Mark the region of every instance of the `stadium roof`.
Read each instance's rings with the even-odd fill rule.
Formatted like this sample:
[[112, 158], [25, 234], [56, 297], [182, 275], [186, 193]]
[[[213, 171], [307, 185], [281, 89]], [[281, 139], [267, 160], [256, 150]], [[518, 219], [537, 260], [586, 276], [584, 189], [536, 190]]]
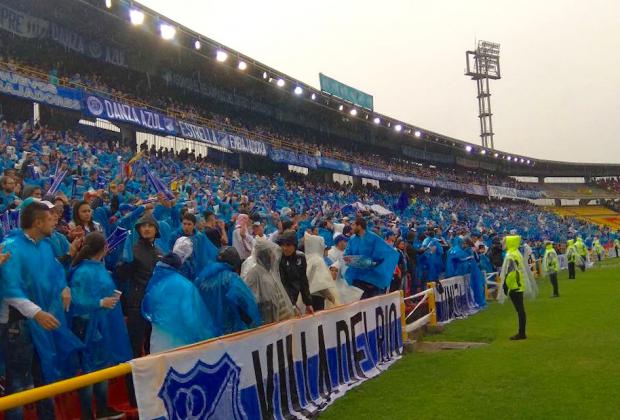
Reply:
[[[168, 43], [172, 46], [182, 48], [204, 57], [207, 65], [237, 67], [239, 62], [244, 62], [248, 69], [240, 73], [239, 78], [252, 79], [253, 83], [273, 85], [273, 91], [290, 91], [291, 100], [304, 100], [319, 110], [327, 108], [350, 121], [369, 125], [373, 131], [382, 126], [391, 146], [410, 146], [414, 156], [419, 151], [431, 157], [424, 159], [427, 163], [438, 164], [447, 163], [439, 159], [433, 159], [433, 155], [449, 155], [454, 159], [451, 163], [471, 170], [480, 169], [516, 176], [559, 177], [599, 177], [620, 175], [620, 164], [603, 164], [564, 162], [538, 159], [530, 156], [516, 155], [504, 151], [484, 149], [480, 145], [449, 137], [376, 112], [360, 109], [345, 101], [331, 96], [239, 52], [227, 47], [172, 20], [132, 0], [53, 0], [45, 3], [33, 0], [2, 0], [33, 11], [46, 9], [55, 19], [69, 19], [78, 27], [95, 36], [127, 41], [146, 34], [158, 37], [162, 24], [175, 28], [174, 40]], [[139, 30], [130, 23], [130, 10], [139, 10], [145, 15]], [[94, 25], [87, 9], [94, 9], [113, 19], [107, 19], [99, 25]], [[136, 52], [142, 55], [149, 54], [162, 54], [160, 49]], [[224, 57], [224, 53], [229, 60], [225, 63], [217, 59]], [[85, 6], [81, 11], [74, 3], [80, 3]], [[350, 111], [356, 107], [356, 115], [351, 115]], [[196, 49], [196, 40], [201, 47]], [[396, 133], [396, 126], [401, 126]]]

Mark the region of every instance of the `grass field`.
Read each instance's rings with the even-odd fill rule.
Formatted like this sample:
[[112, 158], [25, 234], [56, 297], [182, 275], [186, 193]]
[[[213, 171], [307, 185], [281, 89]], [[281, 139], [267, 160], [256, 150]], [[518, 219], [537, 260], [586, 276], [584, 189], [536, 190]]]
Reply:
[[547, 279], [539, 279], [540, 295], [535, 301], [526, 301], [528, 340], [514, 342], [507, 339], [517, 330], [516, 314], [509, 300], [503, 305], [491, 303], [487, 309], [467, 319], [452, 322], [441, 335], [424, 338], [445, 341], [469, 341], [488, 342], [489, 346], [474, 349], [408, 354], [381, 376], [362, 385], [335, 402], [321, 417], [327, 419], [501, 419], [508, 418], [531, 419], [620, 418], [620, 260], [609, 260], [585, 273], [578, 272], [576, 281], [568, 280], [566, 271], [560, 274], [560, 299], [550, 299], [551, 287]]

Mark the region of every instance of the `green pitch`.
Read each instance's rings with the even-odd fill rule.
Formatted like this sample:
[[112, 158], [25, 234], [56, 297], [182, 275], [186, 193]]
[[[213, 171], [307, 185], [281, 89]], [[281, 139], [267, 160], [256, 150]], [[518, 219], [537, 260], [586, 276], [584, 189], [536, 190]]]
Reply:
[[566, 271], [560, 274], [560, 299], [550, 299], [551, 288], [547, 279], [539, 279], [540, 294], [536, 301], [526, 301], [528, 340], [514, 342], [507, 339], [517, 331], [516, 314], [509, 300], [502, 305], [491, 301], [487, 309], [466, 320], [455, 321], [447, 326], [445, 332], [436, 336], [427, 336], [425, 340], [487, 342], [487, 347], [464, 350], [446, 350], [435, 353], [410, 353], [381, 376], [362, 385], [335, 402], [321, 417], [327, 419], [500, 419], [508, 418], [529, 419], [550, 419], [620, 418], [620, 259], [606, 261], [583, 274], [578, 269], [576, 281], [568, 280]]

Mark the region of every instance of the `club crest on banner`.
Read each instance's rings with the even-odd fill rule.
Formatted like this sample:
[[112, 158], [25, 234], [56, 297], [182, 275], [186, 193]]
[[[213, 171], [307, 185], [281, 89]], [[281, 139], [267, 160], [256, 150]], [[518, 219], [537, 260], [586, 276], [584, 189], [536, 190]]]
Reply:
[[220, 418], [240, 420], [247, 417], [244, 412], [241, 403], [239, 389], [241, 367], [236, 365], [228, 354], [224, 354], [216, 364], [208, 365], [200, 360], [186, 373], [179, 373], [173, 368], [169, 369], [158, 395], [163, 400], [167, 414], [167, 419], [185, 419], [192, 418], [197, 419]]
[[93, 96], [89, 96], [87, 99], [87, 106], [89, 110], [93, 115], [98, 116], [102, 114], [103, 112], [103, 105], [101, 101], [97, 98]]

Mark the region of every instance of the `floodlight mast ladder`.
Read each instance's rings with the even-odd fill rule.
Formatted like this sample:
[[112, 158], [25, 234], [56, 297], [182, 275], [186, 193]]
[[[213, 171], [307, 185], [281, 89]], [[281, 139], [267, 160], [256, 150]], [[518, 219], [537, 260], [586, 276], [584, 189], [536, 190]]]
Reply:
[[484, 148], [494, 149], [494, 136], [492, 120], [491, 101], [491, 97], [489, 80], [497, 80], [501, 78], [499, 59], [499, 51], [500, 45], [496, 43], [485, 41], [479, 41], [475, 51], [466, 51], [466, 60], [467, 66], [465, 74], [475, 80], [477, 85], [481, 143]]

